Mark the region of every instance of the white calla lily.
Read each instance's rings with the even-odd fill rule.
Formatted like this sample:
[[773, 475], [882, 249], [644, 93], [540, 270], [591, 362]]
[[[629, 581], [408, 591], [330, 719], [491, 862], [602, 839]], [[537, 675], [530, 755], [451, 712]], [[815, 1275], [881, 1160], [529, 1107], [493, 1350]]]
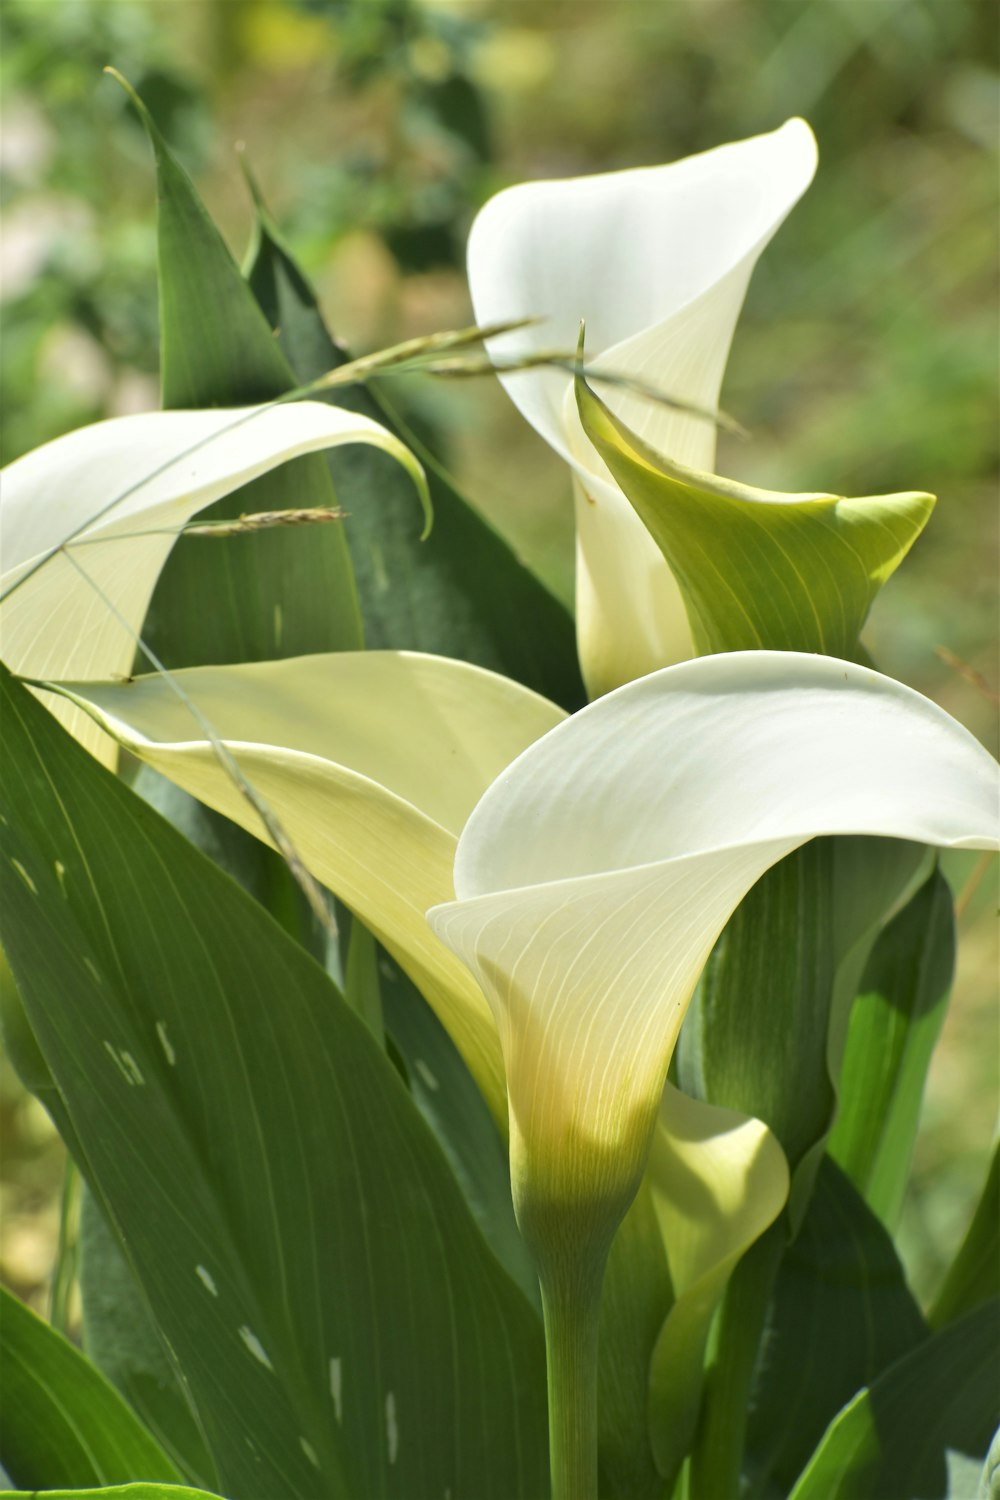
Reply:
[[[544, 321], [503, 337], [495, 346], [507, 358], [576, 347], [581, 322], [586, 323], [587, 355], [603, 367], [653, 384], [691, 407], [715, 410], [736, 320], [757, 258], [812, 179], [817, 161], [814, 137], [803, 120], [791, 120], [779, 129], [671, 164], [568, 180], [524, 184], [505, 190], [486, 204], [473, 224], [467, 254], [472, 301], [479, 323], [534, 316]], [[689, 654], [689, 628], [680, 595], [662, 556], [581, 428], [569, 376], [549, 368], [499, 376], [513, 401], [536, 430], [574, 468], [577, 518], [577, 627], [583, 673], [592, 697]], [[610, 408], [654, 448], [691, 469], [712, 471], [716, 432], [712, 420], [647, 400], [622, 387], [602, 391]]]
[[[383, 448], [408, 469], [422, 495], [427, 494], [422, 468], [404, 444], [373, 420], [319, 402], [301, 401], [245, 409], [155, 412], [112, 419], [79, 429], [40, 447], [7, 467], [2, 474], [0, 613], [3, 660], [23, 677], [93, 680], [128, 674], [153, 587], [181, 528], [196, 512], [293, 457], [357, 441]], [[94, 750], [104, 740], [87, 720], [74, 716], [72, 729]]]
[[459, 841], [455, 867], [456, 900], [428, 913], [433, 928], [478, 977], [498, 1023], [508, 1085], [512, 1178], [523, 1222], [525, 1206], [604, 1204], [612, 1217], [627, 1205], [643, 1167], [670, 1058], [691, 993], [714, 942], [743, 895], [773, 863], [814, 835], [876, 834], [960, 849], [998, 847], [998, 768], [969, 732], [920, 695], [868, 669], [836, 659], [790, 653], [752, 652], [702, 658], [650, 675], [600, 700], [547, 734], [504, 771], [473, 811]]
[[[424, 914], [430, 905], [453, 897], [452, 872], [458, 837], [472, 809], [489, 785], [522, 750], [565, 718], [564, 711], [515, 682], [467, 663], [413, 652], [371, 651], [323, 654], [272, 662], [186, 669], [125, 683], [65, 684], [61, 691], [129, 751], [196, 797], [258, 836], [267, 837], [258, 814], [219, 760], [201, 725], [209, 722], [287, 834], [311, 874], [335, 892], [390, 950], [428, 999], [464, 1057], [502, 1129], [506, 1118], [503, 1066], [491, 1012], [470, 973], [428, 927]], [[196, 706], [203, 722], [195, 720], [175, 686]]]

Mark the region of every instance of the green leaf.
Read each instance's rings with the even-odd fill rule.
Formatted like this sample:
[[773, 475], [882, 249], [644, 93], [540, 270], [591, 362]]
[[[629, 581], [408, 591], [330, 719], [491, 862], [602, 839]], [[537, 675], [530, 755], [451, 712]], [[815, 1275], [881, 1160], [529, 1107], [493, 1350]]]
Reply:
[[537, 1271], [518, 1230], [513, 1210], [507, 1151], [480, 1090], [443, 1025], [403, 971], [381, 947], [377, 961], [386, 1028], [401, 1058], [415, 1103], [434, 1132], [490, 1249], [541, 1316]]
[[544, 1351], [537, 1316], [499, 1267], [480, 1236], [433, 1138], [393, 1068], [325, 974], [233, 883], [63, 734], [46, 710], [4, 675], [1, 900], [4, 942], [33, 1031], [82, 1145], [81, 1167], [98, 1194], [193, 1400], [225, 1493], [234, 1500], [282, 1497], [462, 1495], [533, 1498], [546, 1490]]
[[962, 1458], [982, 1461], [1000, 1415], [1000, 1359], [1000, 1302], [992, 1302], [931, 1337], [886, 1370], [874, 1383], [857, 1395], [834, 1420], [792, 1491], [791, 1500], [924, 1500], [975, 1500], [975, 1470], [971, 1490], [965, 1487]]
[[682, 593], [697, 653], [757, 649], [810, 651], [854, 660], [858, 658], [858, 639], [877, 593], [908, 552], [930, 516], [935, 497], [921, 492], [851, 499], [822, 494], [787, 495], [768, 492], [679, 466], [652, 449], [618, 418], [579, 376], [576, 382], [577, 403], [584, 430], [662, 552]]
[[[571, 711], [586, 701], [577, 659], [573, 622], [568, 613], [485, 520], [456, 490], [436, 460], [379, 393], [362, 386], [330, 392], [327, 399], [379, 421], [420, 455], [427, 472], [435, 518], [433, 533], [422, 543], [412, 495], [387, 465], [354, 449], [330, 464], [336, 491], [349, 513], [345, 526], [360, 597], [366, 641], [369, 647], [411, 649], [461, 658], [510, 676]], [[258, 220], [248, 273], [251, 285], [297, 377], [306, 382], [343, 363], [348, 356], [328, 335], [313, 293], [258, 198]]]
[[[357, 649], [363, 638], [349, 553], [340, 525], [286, 528], [222, 540], [181, 537], [165, 565], [150, 606], [144, 635], [167, 666], [269, 659], [323, 650]], [[161, 387], [165, 408], [232, 406], [274, 399], [298, 384], [252, 293], [186, 173], [175, 159], [140, 100], [132, 94], [155, 154], [157, 177]], [[204, 512], [204, 521], [266, 510], [332, 506], [336, 501], [323, 459], [309, 455], [233, 493]], [[419, 511], [411, 491], [409, 519], [419, 527]]]
[[680, 1039], [678, 1074], [683, 1091], [764, 1121], [777, 1137], [791, 1168], [791, 1189], [783, 1227], [770, 1231], [745, 1272], [738, 1266], [726, 1292], [711, 1359], [717, 1373], [709, 1378], [693, 1465], [721, 1494], [737, 1470], [756, 1345], [760, 1337], [772, 1285], [782, 1254], [781, 1237], [797, 1230], [808, 1207], [836, 1100], [833, 1083], [848, 1003], [882, 917], [905, 890], [926, 856], [919, 846], [894, 840], [846, 837], [813, 840], [767, 872], [745, 899], [714, 948]]
[[99, 1488], [47, 1490], [43, 1491], [11, 1491], [5, 1500], [217, 1500], [217, 1496], [204, 1490], [169, 1484], [130, 1483]]
[[768, 871], [741, 904], [713, 951], [680, 1041], [679, 1082], [685, 1092], [762, 1120], [776, 1135], [794, 1173], [790, 1211], [793, 1229], [802, 1215], [831, 1121], [836, 1098], [831, 1063], [840, 1056], [839, 1035], [846, 1023], [846, 1009], [855, 992], [854, 980], [874, 942], [881, 919], [907, 887], [926, 856], [922, 847], [898, 840], [843, 837], [813, 840]]
[[886, 1231], [839, 1168], [827, 1156], [823, 1162], [801, 1231], [785, 1254], [778, 1273], [751, 1397], [746, 1454], [748, 1497], [785, 1496], [831, 1419], [858, 1389], [927, 1338], [927, 1328], [906, 1285], [900, 1262]]
[[86, 1356], [117, 1389], [180, 1469], [184, 1478], [210, 1489], [217, 1485], [214, 1466], [183, 1385], [163, 1345], [142, 1289], [123, 1255], [92, 1191], [84, 1184], [81, 1203], [79, 1283], [83, 1309], [83, 1345]]
[[840, 1079], [838, 1116], [827, 1147], [889, 1229], [897, 1224], [909, 1172], [927, 1071], [945, 1016], [955, 960], [955, 925], [951, 890], [938, 869], [880, 935], [871, 954], [850, 1018]]
[[931, 1326], [937, 1329], [985, 1301], [1000, 1296], [1000, 1141], [994, 1147], [984, 1187], [965, 1237], [930, 1313]]
[[113, 1388], [74, 1346], [1, 1287], [0, 1402], [4, 1424], [0, 1440], [0, 1462], [14, 1483], [33, 1489], [123, 1483], [137, 1479], [171, 1482], [182, 1478], [170, 1460]]
[[781, 861], [754, 886], [726, 927], [705, 968], [696, 1002], [696, 1025], [682, 1034], [678, 1079], [685, 1093], [762, 1120], [775, 1134], [794, 1172], [805, 1151], [827, 1128], [834, 1098], [825, 1063], [833, 966], [833, 840], [814, 840]]

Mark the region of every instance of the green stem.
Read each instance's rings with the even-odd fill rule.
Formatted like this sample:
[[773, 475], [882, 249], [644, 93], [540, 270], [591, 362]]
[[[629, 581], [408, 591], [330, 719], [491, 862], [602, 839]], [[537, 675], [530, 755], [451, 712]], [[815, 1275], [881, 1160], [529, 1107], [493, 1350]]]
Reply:
[[595, 1268], [590, 1258], [581, 1256], [551, 1269], [541, 1282], [547, 1356], [551, 1500], [597, 1500], [598, 1492], [598, 1337], [602, 1286], [606, 1255]]
[[57, 1252], [51, 1286], [50, 1320], [53, 1327], [68, 1336], [69, 1306], [78, 1267], [79, 1208], [80, 1202], [80, 1175], [71, 1157], [67, 1157], [64, 1172]]
[[691, 1500], [735, 1500], [739, 1493], [751, 1383], [770, 1296], [788, 1235], [781, 1217], [742, 1258], [729, 1283], [712, 1336], [698, 1431], [690, 1462], [687, 1493]]

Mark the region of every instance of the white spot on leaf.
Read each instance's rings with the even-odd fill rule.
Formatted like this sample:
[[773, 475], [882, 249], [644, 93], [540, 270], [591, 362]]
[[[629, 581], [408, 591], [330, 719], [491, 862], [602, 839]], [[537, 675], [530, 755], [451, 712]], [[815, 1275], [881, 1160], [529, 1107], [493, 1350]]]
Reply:
[[161, 1046], [167, 1061], [170, 1066], [176, 1066], [176, 1053], [168, 1037], [167, 1032], [166, 1023], [162, 1021], [157, 1021], [156, 1026], [156, 1032]]
[[390, 1465], [395, 1463], [397, 1458], [399, 1437], [395, 1396], [391, 1391], [386, 1394], [385, 1405], [386, 1433], [388, 1458]]
[[438, 1080], [426, 1063], [421, 1059], [418, 1058], [414, 1060], [414, 1066], [419, 1076], [429, 1090], [433, 1091], [437, 1091], [440, 1086]]
[[17, 860], [12, 858], [11, 863], [15, 871], [32, 894], [37, 895], [38, 893], [37, 888], [31, 876], [22, 864]]
[[253, 1356], [267, 1369], [273, 1371], [273, 1366], [263, 1346], [258, 1338], [248, 1326], [244, 1325], [238, 1329], [240, 1337]]
[[329, 1368], [330, 1390], [338, 1422], [342, 1422], [342, 1360], [338, 1357], [331, 1357], [329, 1361]]
[[119, 1052], [110, 1041], [104, 1040], [103, 1045], [125, 1082], [131, 1086], [144, 1083], [144, 1079], [130, 1054], [123, 1051]]
[[302, 1450], [309, 1463], [316, 1469], [320, 1469], [320, 1463], [315, 1450], [311, 1444], [305, 1437], [300, 1435], [299, 1441]]
[[54, 864], [55, 873], [63, 896], [67, 895], [66, 886], [66, 869], [62, 862], [57, 860]]
[[281, 646], [283, 631], [283, 611], [281, 603], [275, 603], [273, 611], [274, 640], [277, 647]]
[[129, 1077], [131, 1083], [142, 1086], [146, 1083], [144, 1077], [132, 1054], [124, 1050], [121, 1053], [121, 1062]]
[[375, 542], [371, 542], [369, 546], [370, 558], [372, 566], [372, 579], [375, 591], [380, 594], [387, 592], [390, 587], [390, 581], [386, 566], [384, 555], [381, 546]]
[[203, 1265], [199, 1264], [195, 1268], [195, 1273], [206, 1288], [213, 1297], [218, 1297], [218, 1292], [216, 1284], [210, 1272]]

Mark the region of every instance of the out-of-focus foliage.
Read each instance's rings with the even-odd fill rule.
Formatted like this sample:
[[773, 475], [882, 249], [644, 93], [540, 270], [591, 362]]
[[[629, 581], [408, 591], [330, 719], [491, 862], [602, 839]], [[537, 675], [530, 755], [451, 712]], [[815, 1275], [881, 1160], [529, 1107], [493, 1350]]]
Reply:
[[[462, 261], [466, 227], [485, 196], [508, 182], [664, 161], [806, 115], [820, 140], [818, 179], [760, 262], [736, 338], [723, 403], [753, 434], [749, 444], [723, 438], [720, 472], [773, 489], [874, 493], [919, 487], [940, 495], [934, 519], [874, 611], [869, 637], [879, 665], [929, 694], [988, 741], [995, 733], [996, 707], [974, 676], [997, 688], [992, 601], [996, 551], [996, 153], [1000, 102], [995, 15], [979, 0], [602, 0], [534, 0], [101, 0], [3, 0], [0, 50], [4, 461], [83, 421], [156, 405], [155, 229], [149, 151], [123, 93], [100, 69], [111, 62], [138, 88], [239, 252], [251, 221], [233, 147], [244, 148], [338, 335], [360, 349], [469, 320]], [[996, 1090], [992, 894], [985, 881], [965, 911], [955, 1000], [932, 1076], [915, 1184], [902, 1218], [919, 1288], [929, 1290], [958, 1240], [981, 1179]], [[564, 467], [529, 430], [493, 382], [423, 384], [402, 393], [434, 417], [464, 487], [567, 598], [571, 592], [572, 522]], [[17, 1125], [36, 1117], [4, 1084], [0, 1099], [14, 1120], [8, 1221], [59, 1168]], [[3, 1257], [3, 1274], [27, 1291], [36, 1277]], [[945, 869], [961, 887], [976, 861], [959, 855]], [[941, 1161], [953, 1161], [947, 1195], [931, 1186]], [[934, 653], [940, 645], [969, 668], [963, 675]]]

